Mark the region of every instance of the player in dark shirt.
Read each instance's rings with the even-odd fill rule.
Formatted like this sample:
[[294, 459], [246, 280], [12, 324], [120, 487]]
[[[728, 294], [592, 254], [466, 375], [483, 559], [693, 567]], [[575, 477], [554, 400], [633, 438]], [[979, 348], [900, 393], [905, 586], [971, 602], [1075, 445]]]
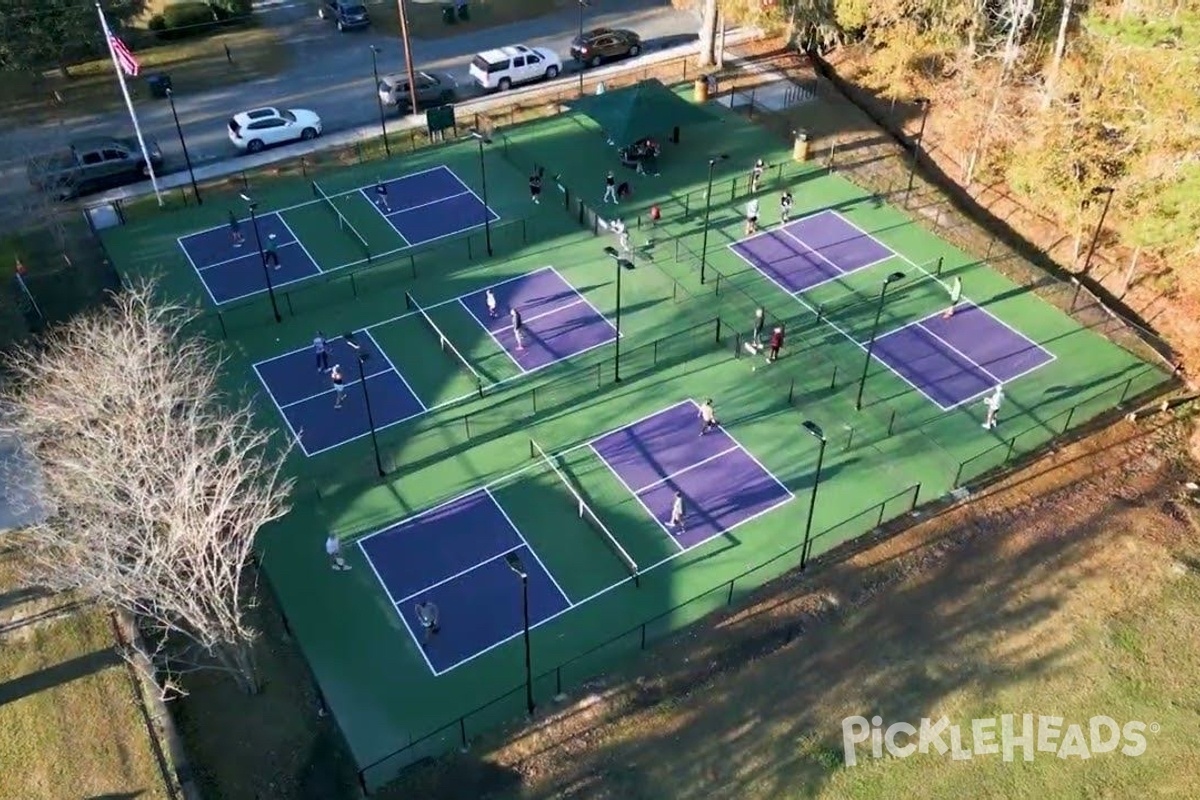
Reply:
[[542, 189], [542, 180], [541, 175], [536, 172], [529, 177], [529, 190], [532, 202], [536, 204], [540, 204], [540, 196]]

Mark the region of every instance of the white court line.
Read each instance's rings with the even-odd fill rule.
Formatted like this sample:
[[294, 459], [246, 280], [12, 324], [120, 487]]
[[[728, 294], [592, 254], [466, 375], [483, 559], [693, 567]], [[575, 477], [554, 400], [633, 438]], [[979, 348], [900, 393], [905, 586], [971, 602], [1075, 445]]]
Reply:
[[383, 358], [392, 372], [395, 373], [409, 393], [416, 401], [421, 408], [423, 413], [428, 410], [428, 406], [409, 383], [403, 374], [395, 365], [387, 354], [369, 330], [364, 329], [362, 332], [370, 339], [376, 350]]
[[[791, 219], [784, 225], [789, 225], [809, 220], [832, 211], [828, 208], [815, 211], [801, 217]], [[751, 240], [774, 232], [775, 229], [765, 227], [757, 232], [740, 240], [742, 242]]]
[[399, 230], [390, 218], [388, 212], [384, 212], [378, 205], [377, 200], [372, 198], [368, 192], [368, 190], [374, 187], [368, 186], [362, 186], [357, 190], [362, 196], [371, 206], [388, 224], [403, 244], [403, 249], [407, 249], [413, 246]]
[[640, 494], [664, 484], [670, 482], [678, 476], [700, 467], [729, 453], [742, 449], [735, 441], [733, 445], [718, 453], [693, 463], [659, 479], [653, 481], [637, 490], [636, 493]]
[[187, 260], [213, 304], [219, 308], [220, 304], [216, 299], [206, 281], [182, 242], [181, 238], [177, 237], [177, 241]]
[[623, 487], [627, 490], [664, 532], [672, 543], [681, 551], [687, 549], [675, 537], [665, 523], [655, 515], [638, 493], [633, 490], [610, 462], [606, 459], [589, 442], [589, 446], [596, 456]]
[[419, 247], [443, 239], [455, 236], [484, 227], [490, 224], [494, 224], [501, 221], [501, 216], [489, 207], [486, 207], [491, 218], [488, 222], [481, 222], [465, 227], [458, 228], [452, 231], [433, 237], [412, 242], [411, 247]]
[[463, 299], [461, 297], [456, 298], [466, 314], [478, 323], [498, 347], [523, 374], [526, 370], [517, 360], [514, 354], [501, 342], [496, 333], [474, 314], [467, 305]]
[[924, 332], [942, 344], [951, 351], [957, 354], [979, 370], [996, 384], [1001, 386], [1004, 382], [988, 370], [981, 364], [927, 327], [923, 324], [918, 326]]
[[[790, 498], [794, 495], [787, 488], [776, 476], [735, 437], [731, 434], [723, 427], [719, 429], [727, 438], [741, 448], [747, 457], [751, 459], [764, 473], [772, 478], [777, 484]], [[693, 399], [689, 400], [698, 411], [700, 405]]]
[[428, 585], [421, 589], [411, 593], [400, 600], [397, 604], [407, 602], [431, 591], [438, 587], [462, 577], [473, 571], [528, 545], [521, 539], [517, 544], [478, 562], [445, 578]]
[[390, 217], [394, 215], [402, 214], [430, 206], [463, 196], [470, 194], [472, 193], [468, 191], [464, 191], [456, 194], [446, 196], [427, 202], [407, 207], [386, 212], [385, 216]]
[[563, 284], [569, 287], [582, 301], [587, 303], [597, 315], [615, 330], [615, 324], [604, 314], [581, 292], [572, 284], [552, 265], [547, 268], [552, 270]]
[[513, 531], [523, 543], [543, 571], [549, 578], [570, 609], [575, 605], [557, 581], [553, 574], [540, 559], [531, 543], [525, 538], [518, 527], [512, 520], [498, 500], [489, 489], [485, 488], [485, 493]]
[[[258, 256], [257, 248], [253, 248], [242, 252], [240, 255], [225, 260], [206, 265], [202, 267], [197, 267], [197, 271], [202, 274], [207, 270], [227, 265], [243, 259], [249, 256]], [[286, 247], [300, 244], [296, 239], [276, 246], [277, 251]]]
[[266, 391], [266, 393], [284, 421], [295, 442], [299, 445], [302, 451], [307, 456], [311, 455], [306, 448], [304, 443], [299, 434], [292, 425], [283, 408], [278, 403], [265, 379], [259, 370], [257, 364], [252, 365], [255, 372]]
[[[282, 405], [276, 401], [276, 407], [281, 411], [309, 402], [315, 399], [333, 394], [337, 389], [331, 388]], [[354, 379], [344, 383], [345, 387], [356, 385], [362, 382], [358, 379]], [[378, 374], [386, 374], [386, 371], [380, 373], [372, 374], [367, 376], [368, 380]], [[268, 388], [268, 392], [274, 401], [273, 392]]]
[[524, 318], [524, 322], [530, 322], [556, 314], [564, 310], [577, 306], [586, 304], [584, 300], [578, 299], [557, 307], [545, 312], [529, 317]]
[[307, 249], [291, 227], [284, 218], [281, 213], [277, 212], [277, 216], [282, 224], [297, 243], [313, 265], [318, 271], [317, 275], [326, 273], [322, 268], [317, 260], [313, 258], [311, 254]]
[[384, 590], [386, 595], [410, 636], [416, 648], [431, 671], [437, 676], [437, 671], [429, 659], [423, 644], [411, 627], [387, 585], [383, 580], [379, 572], [369, 554], [359, 540], [358, 545], [368, 565]]

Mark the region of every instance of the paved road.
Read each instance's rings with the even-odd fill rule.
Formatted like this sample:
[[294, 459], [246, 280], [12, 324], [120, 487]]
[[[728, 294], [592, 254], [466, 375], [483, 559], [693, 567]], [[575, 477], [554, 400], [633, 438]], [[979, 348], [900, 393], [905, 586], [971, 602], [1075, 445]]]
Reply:
[[[368, 31], [339, 34], [330, 23], [317, 19], [311, 1], [263, 7], [264, 23], [277, 27], [293, 51], [292, 67], [280, 75], [190, 97], [176, 96], [176, 104], [193, 161], [207, 163], [229, 158], [236, 154], [226, 135], [225, 124], [232, 111], [265, 105], [312, 108], [322, 116], [327, 133], [368, 124], [378, 118], [369, 45], [380, 47], [380, 73], [401, 71], [404, 64], [400, 41]], [[579, 23], [578, 11], [571, 6], [562, 12], [533, 20], [432, 41], [412, 41], [417, 68], [450, 72], [465, 86], [469, 83], [466, 70], [471, 56], [482, 49], [515, 43], [549, 47], [564, 55]], [[126, 112], [122, 111], [91, 118], [71, 119], [60, 125], [43, 125], [0, 133], [0, 194], [27, 191], [23, 164], [28, 154], [42, 151], [71, 136], [133, 132]], [[693, 14], [672, 9], [668, 0], [593, 0], [584, 26], [624, 26], [638, 31], [646, 42], [648, 52], [694, 40], [697, 24]], [[158, 140], [168, 160], [168, 171], [182, 168], [182, 159], [168, 105], [164, 101], [144, 100], [136, 104], [143, 133]]]

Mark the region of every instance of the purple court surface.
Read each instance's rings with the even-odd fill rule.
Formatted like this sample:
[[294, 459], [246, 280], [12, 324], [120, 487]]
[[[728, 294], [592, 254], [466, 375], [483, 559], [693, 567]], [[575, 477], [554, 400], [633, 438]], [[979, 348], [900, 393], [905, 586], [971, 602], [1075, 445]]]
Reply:
[[[264, 291], [266, 282], [253, 227], [248, 219], [238, 225], [244, 241], [240, 246], [235, 244], [228, 226], [212, 229], [181, 238], [179, 242], [214, 303], [219, 305]], [[273, 242], [279, 261], [279, 268], [271, 268], [271, 282], [276, 288], [319, 275], [321, 270], [279, 214], [269, 213], [257, 217], [258, 228], [264, 250]]]
[[[701, 436], [697, 404], [687, 400], [592, 441], [593, 450], [683, 551], [699, 545], [794, 499], [792, 494], [730, 435], [720, 428]], [[687, 520], [683, 531], [672, 529], [669, 524], [675, 491], [683, 492]]]
[[[490, 287], [497, 301], [497, 318], [489, 317], [485, 290], [460, 298], [461, 303], [523, 372], [530, 372], [615, 341], [615, 327], [552, 267], [546, 267]], [[509, 316], [509, 308], [515, 308], [521, 313], [524, 327], [524, 349], [518, 349]]]
[[824, 211], [755, 235], [731, 245], [731, 249], [744, 260], [789, 294], [798, 294], [845, 275], [871, 266], [891, 257], [893, 251], [834, 211]]
[[388, 204], [386, 209], [379, 204], [375, 186], [364, 187], [360, 190], [376, 207], [401, 237], [412, 247], [460, 233], [498, 220], [499, 216], [484, 204], [480, 198], [447, 167], [440, 166], [429, 170], [386, 181]]
[[948, 320], [939, 313], [888, 332], [875, 340], [874, 356], [942, 409], [948, 410], [986, 394], [998, 385], [1008, 383], [1053, 361], [1054, 355], [973, 303], [961, 303]]
[[[528, 575], [530, 626], [534, 626], [568, 609], [572, 604], [489, 491], [478, 490], [361, 539], [359, 545], [433, 673], [438, 676], [522, 634], [522, 591], [504, 557], [509, 554], [518, 555]], [[432, 601], [438, 609], [440, 630], [425, 643], [424, 631], [415, 613], [417, 603]]]
[[[312, 456], [368, 435], [370, 430], [366, 404], [367, 399], [359, 376], [357, 358], [345, 340], [340, 337], [328, 340], [331, 366], [339, 365], [345, 378], [345, 396], [340, 408], [335, 407], [336, 395], [328, 373], [318, 368], [315, 355], [311, 349], [295, 351], [255, 364], [255, 371], [305, 454]], [[385, 428], [423, 413], [425, 407], [368, 332], [362, 332], [360, 344], [369, 357], [363, 365], [376, 430]]]
[[[360, 191], [403, 239], [406, 247], [420, 245], [468, 231], [500, 219], [448, 167], [439, 167], [387, 181], [390, 210], [386, 211], [376, 203], [375, 185], [360, 187]], [[227, 224], [181, 237], [178, 242], [214, 304], [221, 305], [268, 291], [259, 255], [252, 220], [239, 220], [239, 229], [245, 241], [236, 247]], [[279, 258], [279, 267], [271, 271], [270, 280], [274, 288], [284, 287], [348, 265], [343, 264], [322, 266], [313, 259], [279, 212], [266, 212], [255, 217], [264, 249], [273, 241]]]

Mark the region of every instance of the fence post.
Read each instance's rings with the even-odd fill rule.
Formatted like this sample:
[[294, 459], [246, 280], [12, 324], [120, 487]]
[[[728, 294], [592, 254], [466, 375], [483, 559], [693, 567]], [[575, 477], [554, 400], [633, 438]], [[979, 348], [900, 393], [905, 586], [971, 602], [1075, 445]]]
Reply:
[[874, 527], [878, 528], [881, 527], [884, 521], [884, 517], [886, 509], [886, 502], [880, 503], [879, 513], [876, 526]]
[[467, 735], [465, 729], [465, 716], [459, 718], [460, 736], [461, 747], [464, 751], [468, 749]]
[[913, 495], [909, 510], [911, 512], [915, 511], [917, 506], [921, 488], [921, 483], [917, 483], [914, 487]]
[[1132, 386], [1132, 377], [1126, 381], [1126, 382], [1117, 404], [1118, 407], [1123, 405]]
[[537, 404], [537, 398], [536, 394], [537, 388], [536, 386], [530, 389], [530, 393], [532, 409], [533, 414], [535, 415], [538, 413]]
[[224, 50], [228, 64], [233, 64], [233, 59], [231, 51], [227, 43], [223, 43]]
[[562, 688], [561, 669], [561, 665], [555, 667], [556, 681], [556, 697], [561, 697], [563, 694]]
[[356, 300], [358, 296], [355, 275], [354, 273], [350, 273], [349, 278], [352, 288], [352, 293]]
[[1073, 415], [1075, 411], [1078, 406], [1072, 406], [1068, 411], [1061, 433], [1064, 434], [1069, 430]]
[[1004, 464], [1008, 462], [1012, 457], [1013, 452], [1015, 448], [1015, 441], [1017, 437], [1015, 435], [1009, 442], [1009, 444], [1006, 455]]
[[942, 274], [944, 262], [944, 258], [942, 256], [938, 256], [936, 264], [936, 275], [940, 277]]
[[727, 599], [727, 605], [732, 605], [733, 599], [734, 579], [729, 580], [729, 585]]
[[640, 627], [640, 635], [641, 639], [640, 644], [640, 649], [644, 650], [646, 646], [646, 625], [644, 622]]
[[893, 435], [894, 425], [896, 417], [896, 411], [894, 408], [891, 413], [887, 430], [887, 435], [889, 436]]
[[836, 389], [836, 382], [838, 366], [839, 365], [835, 364], [833, 369], [832, 376], [830, 384], [830, 390], [832, 391]]
[[413, 280], [416, 280], [417, 274], [415, 263], [415, 257], [410, 253], [408, 257], [410, 262], [410, 273]]
[[463, 417], [467, 440], [471, 439], [470, 419], [469, 415]]
[[966, 462], [964, 461], [959, 464], [952, 487], [955, 489], [960, 488], [961, 482], [961, 478], [962, 472]]
[[220, 325], [223, 339], [228, 339], [228, 335], [223, 315], [220, 311], [215, 312]]
[[721, 321], [719, 317], [715, 319], [715, 341], [719, 344], [721, 340]]
[[792, 405], [794, 400], [795, 378], [793, 377], [790, 382], [788, 394], [787, 399], [789, 405]]

